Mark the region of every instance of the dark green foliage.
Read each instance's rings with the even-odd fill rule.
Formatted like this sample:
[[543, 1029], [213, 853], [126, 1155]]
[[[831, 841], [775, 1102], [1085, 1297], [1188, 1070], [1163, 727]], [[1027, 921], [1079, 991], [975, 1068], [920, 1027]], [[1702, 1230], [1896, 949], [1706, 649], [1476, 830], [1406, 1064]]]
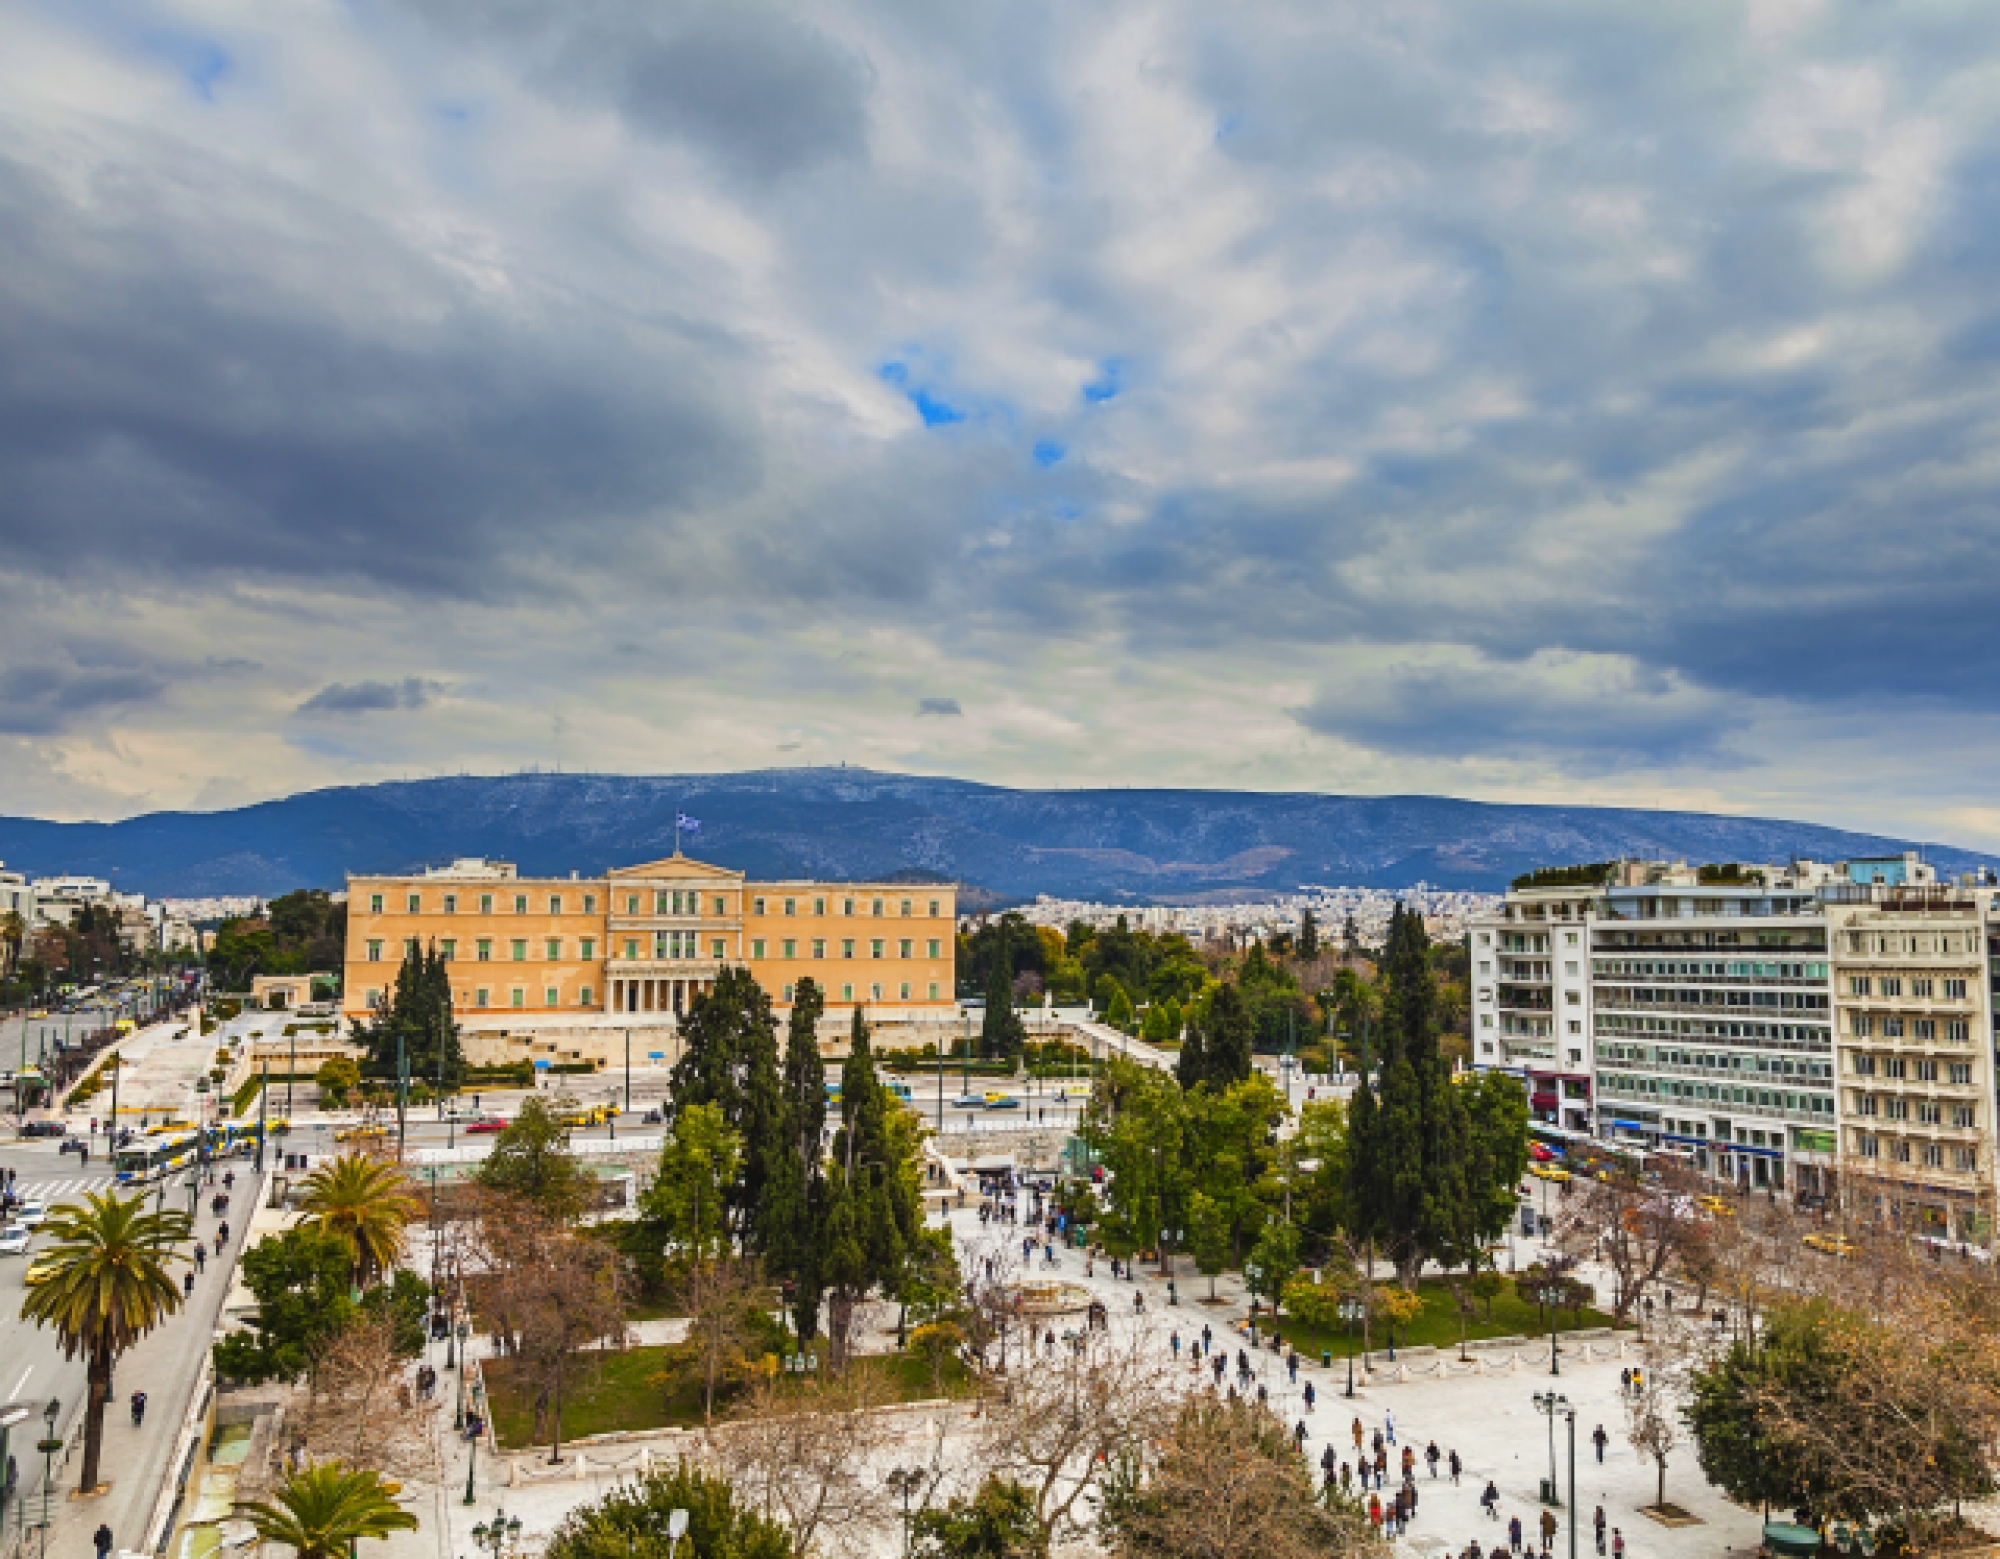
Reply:
[[550, 1559], [666, 1559], [668, 1520], [674, 1509], [687, 1510], [690, 1524], [678, 1547], [690, 1559], [796, 1559], [796, 1548], [786, 1526], [739, 1505], [729, 1484], [683, 1461], [671, 1470], [655, 1470], [616, 1485], [596, 1501], [572, 1509], [551, 1536], [543, 1552]]
[[242, 1259], [243, 1282], [259, 1303], [248, 1330], [232, 1333], [213, 1344], [217, 1373], [245, 1385], [274, 1380], [288, 1382], [302, 1378], [310, 1366], [315, 1348], [353, 1314], [355, 1307], [349, 1295], [353, 1256], [345, 1242], [333, 1233], [302, 1226], [263, 1239], [246, 1251]]
[[1321, 949], [1320, 927], [1312, 911], [1308, 908], [1303, 912], [1297, 942], [1299, 958], [1310, 962], [1318, 957]]
[[528, 1201], [550, 1216], [563, 1220], [578, 1216], [586, 1203], [590, 1177], [569, 1150], [569, 1129], [540, 1097], [530, 1097], [495, 1141], [493, 1150], [472, 1173], [472, 1181], [486, 1189]]
[[1176, 1077], [1183, 1089], [1190, 1090], [1207, 1080], [1209, 1063], [1206, 1042], [1199, 1024], [1189, 1024], [1184, 1035], [1182, 1047], [1176, 1061]]
[[980, 1040], [980, 1054], [987, 1059], [1011, 1059], [1019, 1054], [1026, 1041], [1025, 1026], [1013, 1006], [1012, 975], [1004, 952], [993, 962], [986, 989]]
[[911, 1522], [912, 1553], [919, 1559], [1041, 1559], [1048, 1551], [1047, 1539], [1037, 1519], [1033, 1495], [1018, 1483], [989, 1474], [972, 1498], [954, 1497], [944, 1508], [916, 1513]]
[[1207, 1080], [1214, 1088], [1223, 1089], [1247, 1079], [1252, 1071], [1253, 1032], [1252, 1018], [1239, 985], [1227, 982], [1214, 993], [1206, 1026]]
[[447, 1091], [460, 1087], [466, 1069], [452, 1009], [448, 966], [433, 946], [429, 949], [411, 948], [399, 969], [389, 1002], [361, 1027], [358, 1037], [369, 1053], [362, 1066], [365, 1075], [392, 1080], [398, 1077], [399, 1039], [405, 1074], [411, 1081], [435, 1084], [440, 1075], [439, 1053], [442, 1046], [442, 1079]]
[[1770, 1385], [1781, 1383], [1804, 1403], [1826, 1403], [1835, 1387], [1833, 1366], [1819, 1348], [1820, 1305], [1784, 1306], [1770, 1312], [1762, 1335], [1738, 1339], [1712, 1366], [1693, 1372], [1685, 1416], [1704, 1475], [1740, 1504], [1791, 1510], [1812, 1505], [1812, 1470], [1799, 1455], [1767, 1432], [1759, 1396]]
[[833, 1295], [837, 1362], [844, 1362], [845, 1328], [853, 1308], [872, 1288], [892, 1291], [901, 1279], [904, 1262], [922, 1227], [920, 1180], [915, 1165], [916, 1129], [910, 1116], [896, 1107], [876, 1076], [869, 1031], [857, 1008], [841, 1080], [841, 1123], [835, 1134], [828, 1168], [822, 1275]]
[[719, 974], [711, 990], [697, 999], [683, 1027], [685, 1050], [672, 1071], [673, 1108], [708, 1103], [721, 1109], [726, 1124], [744, 1140], [744, 1168], [730, 1199], [734, 1229], [754, 1238], [751, 1212], [758, 1204], [778, 1153], [785, 1151], [774, 1018], [769, 998], [747, 968], [727, 967]]
[[772, 1277], [791, 1285], [790, 1308], [799, 1337], [809, 1338], [817, 1333], [823, 1281], [820, 1275], [819, 1230], [826, 1211], [822, 1137], [826, 1114], [825, 1073], [816, 1034], [825, 1003], [816, 983], [809, 979], [799, 982], [789, 1022], [780, 1091], [782, 1153], [773, 1160], [753, 1225], [754, 1243]]
[[386, 1314], [394, 1323], [394, 1345], [398, 1354], [407, 1358], [420, 1354], [425, 1346], [427, 1317], [430, 1306], [430, 1287], [416, 1273], [407, 1269], [399, 1269], [386, 1281], [378, 1284], [364, 1295], [361, 1305], [363, 1311], [378, 1316]]
[[1609, 861], [1570, 866], [1540, 868], [1516, 877], [1510, 885], [1516, 889], [1547, 887], [1593, 887], [1606, 883], [1617, 864]]

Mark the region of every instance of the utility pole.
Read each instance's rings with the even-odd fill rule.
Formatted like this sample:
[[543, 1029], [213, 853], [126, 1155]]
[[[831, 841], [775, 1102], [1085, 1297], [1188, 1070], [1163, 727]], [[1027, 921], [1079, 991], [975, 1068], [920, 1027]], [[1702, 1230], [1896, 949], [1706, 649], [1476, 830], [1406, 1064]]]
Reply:
[[255, 1170], [261, 1174], [265, 1166], [265, 1151], [268, 1132], [268, 1080], [269, 1060], [266, 1056], [263, 1067], [263, 1085], [260, 1089], [257, 1147], [255, 1161]]
[[629, 1025], [624, 1031], [624, 1109], [629, 1113], [632, 1107], [631, 1048], [631, 1031]]
[[406, 1113], [408, 1073], [405, 1036], [399, 1031], [398, 1036], [397, 1069], [398, 1159], [400, 1163], [404, 1152], [406, 1137]]

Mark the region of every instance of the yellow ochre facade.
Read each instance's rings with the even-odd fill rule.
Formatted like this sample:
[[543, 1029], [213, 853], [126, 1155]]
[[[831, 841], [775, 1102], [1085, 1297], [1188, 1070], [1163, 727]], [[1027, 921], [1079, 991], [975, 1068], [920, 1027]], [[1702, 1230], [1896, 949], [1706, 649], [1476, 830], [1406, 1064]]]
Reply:
[[419, 875], [350, 876], [342, 1010], [356, 1020], [389, 998], [408, 947], [437, 948], [449, 965], [455, 1015], [462, 1020], [516, 1019], [543, 1027], [570, 1018], [583, 1026], [669, 1024], [728, 966], [748, 967], [779, 1009], [790, 1008], [798, 983], [810, 976], [825, 994], [829, 1014], [860, 1006], [883, 1018], [934, 1018], [955, 1006], [955, 889], [948, 885], [747, 882], [743, 874], [678, 855], [589, 878], [524, 878], [508, 863], [466, 859]]

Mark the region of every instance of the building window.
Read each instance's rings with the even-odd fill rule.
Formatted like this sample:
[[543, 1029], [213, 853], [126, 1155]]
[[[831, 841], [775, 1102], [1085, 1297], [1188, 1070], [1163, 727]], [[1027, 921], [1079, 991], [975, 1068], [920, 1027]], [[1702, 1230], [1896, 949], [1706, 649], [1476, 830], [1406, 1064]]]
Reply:
[[1885, 1038], [1901, 1038], [1904, 1034], [1904, 1020], [1898, 1016], [1884, 1017], [1882, 1031]]
[[823, 917], [826, 913], [826, 900], [822, 897], [816, 897], [813, 902], [813, 914], [817, 917]]
[[593, 1005], [593, 988], [587, 985], [580, 988], [578, 1002], [581, 1007], [589, 1007]]
[[627, 899], [627, 914], [634, 915], [639, 914], [640, 896], [636, 894], [628, 894]]
[[899, 939], [899, 958], [907, 960], [913, 956], [913, 939]]
[[636, 960], [638, 956], [638, 941], [634, 938], [626, 938], [624, 945], [624, 957], [628, 960]]
[[784, 906], [783, 911], [784, 915], [790, 917], [796, 915], [796, 900], [788, 897], [783, 902]]
[[1883, 1100], [1883, 1113], [1886, 1118], [1894, 1120], [1908, 1120], [1908, 1102], [1902, 1098], [1891, 1096]]
[[1922, 1153], [1922, 1161], [1926, 1167], [1942, 1167], [1942, 1148], [1939, 1144], [1928, 1143], [1923, 1146]]
[[1973, 1129], [1977, 1123], [1974, 1108], [1969, 1105], [1959, 1104], [1952, 1107], [1952, 1125], [1958, 1129]]
[[1944, 984], [1946, 998], [1952, 1000], [1964, 1000], [1966, 995], [1966, 981], [1962, 979], [1945, 979]]
[[1928, 1059], [1919, 1059], [1916, 1063], [1916, 1080], [1926, 1082], [1935, 1082], [1937, 1078], [1937, 1067], [1936, 1062]]
[[1976, 1150], [1968, 1147], [1960, 1146], [1953, 1149], [1954, 1166], [1957, 1171], [1968, 1174], [1977, 1168], [1977, 1157]]
[[1493, 1025], [1493, 1015], [1489, 1012], [1482, 1012], [1480, 1015], [1480, 1023], [1482, 1027], [1491, 1028]]
[[367, 962], [381, 962], [382, 941], [378, 940], [369, 940], [367, 944]]
[[511, 1005], [515, 1008], [525, 1008], [525, 990], [521, 988], [513, 988], [510, 993], [511, 999]]
[[941, 944], [940, 939], [932, 938], [927, 941], [927, 956], [932, 959], [938, 959], [941, 955]]
[[1911, 983], [1912, 987], [1912, 997], [1921, 999], [1930, 999], [1933, 994], [1933, 981], [1927, 978], [1913, 978]]
[[545, 988], [545, 1007], [554, 1008], [560, 1006], [560, 994], [558, 989], [554, 987]]
[[478, 939], [476, 946], [476, 959], [481, 962], [490, 961], [492, 944], [490, 939]]
[[751, 959], [762, 961], [765, 957], [765, 943], [763, 939], [753, 939], [751, 943]]
[[1966, 1020], [1948, 1020], [1947, 1027], [1947, 1037], [1950, 1042], [1961, 1044], [1968, 1042], [1969, 1032]]
[[1902, 983], [1900, 977], [1883, 977], [1881, 984], [1883, 997], [1900, 998]]
[[548, 938], [546, 944], [546, 960], [551, 961], [558, 961], [561, 957], [561, 938]]
[[1957, 1085], [1970, 1085], [1972, 1081], [1972, 1069], [1970, 1063], [1950, 1063], [1948, 1074], [1950, 1083]]
[[790, 984], [784, 984], [781, 988], [782, 993], [781, 998], [785, 1003], [791, 1003], [794, 999], [794, 987]]
[[852, 960], [855, 955], [855, 941], [851, 939], [842, 939], [842, 959]]
[[365, 996], [366, 1006], [371, 1010], [379, 1010], [381, 1003], [381, 993], [380, 988], [366, 990]]
[[826, 944], [824, 939], [814, 939], [811, 944], [813, 958], [817, 960], [824, 960]]
[[723, 960], [726, 955], [726, 938], [712, 938], [711, 943], [711, 957], [715, 960]]
[[1872, 1037], [1874, 1030], [1873, 1018], [1864, 1014], [1851, 1014], [1851, 1032], [1857, 1037]]
[[852, 898], [848, 898], [843, 901], [843, 914], [852, 917], [855, 913], [855, 902]]
[[911, 918], [913, 915], [913, 901], [909, 899], [905, 899], [901, 901], [901, 915], [905, 918]]
[[492, 894], [481, 894], [479, 901], [479, 913], [490, 915], [493, 911], [494, 900]]
[[882, 918], [885, 914], [885, 900], [878, 898], [873, 901], [873, 915], [877, 918]]
[[1582, 1031], [1582, 1025], [1580, 1021], [1573, 1019], [1568, 1021], [1568, 1032], [1573, 1035], [1580, 1035]]
[[752, 914], [762, 917], [765, 913], [765, 901], [762, 897], [753, 898], [752, 905]]
[[928, 986], [928, 1000], [935, 1001], [939, 999], [939, 986], [937, 982], [930, 982]]
[[1927, 1018], [1918, 1018], [1912, 1020], [1911, 1024], [1913, 1037], [1918, 1040], [1925, 1041], [1931, 1041], [1935, 1039], [1935, 1021]]
[[583, 913], [588, 914], [595, 914], [596, 899], [594, 894], [585, 894], [583, 900]]
[[785, 939], [782, 944], [783, 951], [782, 956], [788, 960], [796, 959], [796, 941], [792, 939]]
[[871, 939], [871, 957], [880, 960], [884, 955], [883, 951], [884, 943], [883, 939]]
[[384, 896], [380, 893], [373, 893], [370, 900], [370, 909], [371, 913], [379, 914], [383, 912]]
[[1850, 995], [1865, 997], [1870, 995], [1871, 987], [1870, 978], [1865, 976], [1855, 976], [1850, 978]]
[[582, 960], [589, 961], [594, 958], [594, 938], [582, 938], [579, 945], [580, 949], [579, 955]]
[[941, 901], [936, 899], [929, 900], [929, 914], [930, 918], [939, 918], [941, 911]]
[[407, 894], [407, 912], [413, 914], [420, 912], [421, 904], [421, 895], [416, 893]]
[[871, 994], [870, 999], [879, 1002], [882, 998], [882, 986], [878, 983], [870, 985], [870, 990]]
[[853, 986], [850, 984], [843, 984], [841, 989], [843, 1001], [853, 1001]]
[[475, 1006], [479, 1008], [486, 1008], [489, 1004], [489, 990], [480, 987], [475, 994]]
[[1920, 1101], [1918, 1107], [1918, 1119], [1921, 1124], [1938, 1125], [1942, 1124], [1942, 1110], [1939, 1104], [1929, 1101]]
[[514, 904], [514, 912], [518, 915], [526, 915], [528, 911], [529, 896], [525, 894], [515, 895]]
[[456, 944], [455, 939], [444, 939], [439, 943], [441, 960], [447, 962], [455, 961]]
[[527, 961], [527, 939], [514, 939], [511, 943], [511, 949], [513, 961]]

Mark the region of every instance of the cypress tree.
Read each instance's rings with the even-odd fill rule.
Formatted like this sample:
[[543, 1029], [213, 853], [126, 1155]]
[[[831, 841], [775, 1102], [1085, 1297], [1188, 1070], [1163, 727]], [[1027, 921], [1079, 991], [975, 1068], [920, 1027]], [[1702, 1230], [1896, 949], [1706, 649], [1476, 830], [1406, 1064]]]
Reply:
[[447, 1090], [458, 1088], [464, 1079], [465, 1061], [451, 1007], [449, 968], [433, 944], [429, 949], [410, 948], [399, 968], [389, 1001], [361, 1031], [360, 1040], [369, 1053], [364, 1069], [369, 1075], [393, 1080], [398, 1075], [399, 1037], [402, 1061], [412, 1081], [435, 1085], [440, 1077], [439, 1052], [443, 1052], [442, 1079]]
[[854, 1306], [873, 1288], [893, 1289], [922, 1225], [920, 1182], [912, 1160], [917, 1140], [907, 1115], [892, 1109], [891, 1097], [877, 1078], [868, 1027], [857, 1007], [841, 1079], [841, 1125], [835, 1133], [829, 1169], [825, 1275], [830, 1292], [834, 1359], [843, 1365]]
[[1019, 1054], [1025, 1043], [1025, 1029], [1014, 1009], [1012, 985], [1013, 974], [1007, 924], [1003, 918], [996, 929], [994, 958], [987, 985], [980, 1043], [982, 1057], [989, 1060], [1010, 1059]]
[[768, 996], [746, 968], [725, 967], [709, 992], [699, 997], [681, 1027], [684, 1050], [671, 1075], [673, 1110], [700, 1103], [719, 1108], [727, 1125], [745, 1141], [745, 1171], [737, 1182], [731, 1202], [738, 1230], [746, 1230], [774, 1157], [787, 1141], [779, 1105], [774, 1018]]
[[1176, 1064], [1176, 1077], [1184, 1090], [1190, 1090], [1207, 1080], [1209, 1063], [1205, 1040], [1200, 1025], [1189, 1023]]
[[799, 983], [790, 1019], [780, 1089], [785, 1151], [773, 1164], [757, 1212], [757, 1244], [774, 1276], [791, 1284], [790, 1311], [801, 1341], [817, 1333], [821, 1300], [824, 1289], [822, 1239], [827, 1208], [822, 1135], [826, 1113], [825, 1072], [816, 1034], [825, 1003], [816, 983], [808, 979]]
[[1247, 1079], [1251, 1074], [1254, 1031], [1252, 1017], [1236, 982], [1227, 982], [1217, 990], [1211, 1003], [1206, 1043], [1208, 1080], [1219, 1091]]
[[1312, 960], [1318, 957], [1320, 950], [1320, 940], [1319, 927], [1313, 912], [1308, 908], [1303, 912], [1298, 939], [1298, 951], [1302, 960]]

